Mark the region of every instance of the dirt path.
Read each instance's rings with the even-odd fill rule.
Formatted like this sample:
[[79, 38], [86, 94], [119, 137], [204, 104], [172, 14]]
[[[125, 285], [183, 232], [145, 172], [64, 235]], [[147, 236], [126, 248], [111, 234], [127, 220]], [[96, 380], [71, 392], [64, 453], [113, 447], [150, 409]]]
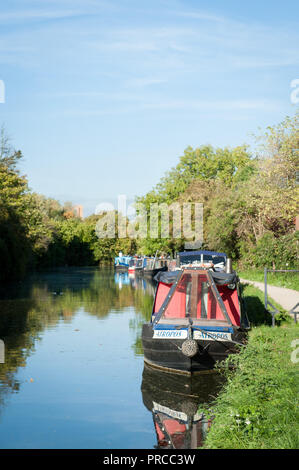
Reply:
[[[292, 289], [279, 287], [267, 284], [267, 288], [268, 296], [270, 297], [283, 307], [285, 310], [289, 311], [294, 308], [299, 301], [299, 291], [297, 291]], [[251, 284], [258, 288], [264, 292], [264, 282], [250, 281], [251, 280], [240, 279], [241, 282]], [[299, 308], [297, 307], [296, 311], [299, 311]]]

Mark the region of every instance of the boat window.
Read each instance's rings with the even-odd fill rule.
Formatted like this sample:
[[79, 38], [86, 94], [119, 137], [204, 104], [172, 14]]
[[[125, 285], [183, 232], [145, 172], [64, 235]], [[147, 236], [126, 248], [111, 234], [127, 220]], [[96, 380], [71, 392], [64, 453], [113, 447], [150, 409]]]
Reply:
[[202, 261], [206, 263], [209, 262], [213, 263], [215, 265], [221, 264], [225, 264], [227, 262], [226, 261], [225, 257], [217, 255], [203, 254], [202, 256], [199, 254], [183, 254], [185, 255], [180, 255], [180, 263], [183, 264], [191, 264], [196, 261], [200, 262]]
[[202, 282], [202, 286], [200, 294], [201, 296], [200, 302], [201, 304], [201, 318], [207, 318], [208, 306], [208, 298], [209, 290], [208, 283], [206, 282]]
[[152, 259], [148, 259], [147, 261], [147, 265], [148, 269], [154, 269], [153, 263], [154, 265], [154, 260]]
[[187, 282], [186, 291], [186, 305], [185, 307], [186, 315], [190, 315], [191, 317], [191, 290], [192, 284], [191, 282]]

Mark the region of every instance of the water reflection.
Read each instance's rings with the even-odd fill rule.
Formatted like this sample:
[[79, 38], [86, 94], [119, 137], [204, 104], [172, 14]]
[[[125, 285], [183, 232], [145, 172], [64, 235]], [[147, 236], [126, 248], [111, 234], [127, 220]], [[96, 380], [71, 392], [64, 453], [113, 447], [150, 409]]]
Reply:
[[224, 379], [220, 374], [214, 373], [191, 377], [180, 375], [170, 374], [153, 369], [145, 365], [144, 368], [141, 388], [144, 405], [152, 414], [157, 443], [156, 448], [161, 449], [195, 449], [202, 446], [205, 438], [206, 433], [212, 422], [206, 419], [204, 415], [198, 412], [199, 405], [209, 403], [215, 396], [222, 385]]
[[130, 286], [134, 289], [138, 289], [147, 294], [153, 297], [155, 293], [156, 283], [152, 278], [147, 278], [137, 273], [119, 272], [115, 272], [114, 278], [117, 285], [120, 290], [125, 286]]
[[136, 355], [139, 356], [143, 356], [143, 352], [141, 336], [141, 332], [143, 323], [150, 320], [152, 312], [153, 302], [156, 286], [156, 282], [150, 278], [148, 279], [137, 273], [119, 272], [115, 272], [114, 279], [119, 289], [122, 290], [128, 286], [134, 291], [134, 303], [136, 311], [136, 316], [130, 320], [130, 329], [135, 333], [135, 340], [132, 346]]
[[[141, 401], [140, 384], [143, 367], [143, 353], [141, 339], [142, 324], [150, 319], [156, 283], [151, 280], [125, 273], [115, 273], [112, 269], [84, 268], [66, 268], [33, 275], [23, 282], [8, 286], [0, 286], [0, 338], [5, 342], [5, 363], [0, 365], [0, 448], [152, 448], [158, 439], [158, 446], [188, 447], [195, 445], [195, 433], [200, 443], [206, 425], [197, 417], [197, 405], [208, 399], [209, 389], [214, 395], [218, 381], [214, 378], [207, 378], [198, 384], [184, 382], [182, 377], [176, 377], [173, 383], [171, 376], [154, 372], [143, 371], [142, 394], [146, 409]], [[154, 414], [154, 428], [148, 410]]]
[[103, 320], [111, 314], [121, 314], [130, 307], [135, 309], [136, 315], [130, 321], [130, 328], [134, 334], [134, 340], [131, 346], [137, 356], [143, 354], [140, 335], [141, 324], [150, 317], [154, 290], [154, 282], [129, 276], [128, 273], [114, 273], [112, 269], [82, 268], [64, 268], [53, 271], [36, 274], [31, 276], [23, 282], [4, 286], [0, 286], [0, 339], [4, 341], [6, 353], [5, 363], [0, 365], [0, 406], [4, 396], [9, 392], [19, 392], [20, 382], [14, 377], [19, 368], [25, 367], [27, 359], [35, 352], [37, 343], [44, 332], [50, 329], [54, 329], [60, 324], [71, 324], [75, 315], [83, 309], [85, 313]]

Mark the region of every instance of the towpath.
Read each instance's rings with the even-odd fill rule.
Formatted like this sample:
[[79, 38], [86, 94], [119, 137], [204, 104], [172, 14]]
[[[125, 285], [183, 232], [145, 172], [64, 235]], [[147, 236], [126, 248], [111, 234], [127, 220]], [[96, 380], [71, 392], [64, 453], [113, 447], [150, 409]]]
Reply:
[[[279, 287], [267, 284], [267, 288], [268, 296], [270, 297], [283, 307], [285, 310], [290, 311], [299, 301], [299, 291], [287, 288]], [[264, 292], [264, 283], [262, 282], [253, 281], [242, 279], [239, 280], [242, 282], [251, 284], [258, 288]], [[299, 308], [297, 307], [296, 311], [299, 311]]]

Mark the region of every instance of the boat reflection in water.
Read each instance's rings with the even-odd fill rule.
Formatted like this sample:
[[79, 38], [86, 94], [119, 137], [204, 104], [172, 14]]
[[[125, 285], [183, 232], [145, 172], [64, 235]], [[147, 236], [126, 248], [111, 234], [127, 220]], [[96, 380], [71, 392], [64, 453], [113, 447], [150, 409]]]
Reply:
[[134, 289], [139, 289], [153, 296], [154, 296], [157, 283], [153, 279], [149, 278], [144, 278], [135, 274], [136, 273], [123, 272], [117, 271], [119, 272], [115, 272], [114, 277], [115, 284], [117, 284], [120, 290], [124, 286], [129, 286]]
[[153, 419], [157, 440], [157, 449], [195, 449], [203, 445], [207, 431], [211, 424], [211, 420], [206, 419], [204, 415], [198, 411], [199, 405], [210, 403], [220, 389], [225, 379], [217, 372], [205, 373], [197, 377], [191, 376], [175, 375], [159, 371], [150, 367], [145, 364], [144, 368], [141, 388], [142, 392], [143, 402], [147, 409], [152, 412]]

